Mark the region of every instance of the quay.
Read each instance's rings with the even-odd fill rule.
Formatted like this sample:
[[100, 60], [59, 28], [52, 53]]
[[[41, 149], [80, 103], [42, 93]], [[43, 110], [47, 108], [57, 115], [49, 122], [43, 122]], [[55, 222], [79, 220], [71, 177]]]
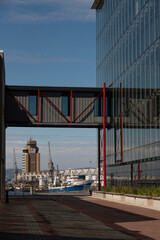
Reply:
[[155, 210], [113, 202], [101, 199], [95, 199], [87, 193], [68, 194], [60, 193], [55, 193], [51, 194], [39, 194], [31, 196], [9, 196], [9, 203], [0, 203], [0, 239], [3, 240], [30, 240], [52, 240], [50, 239], [59, 240], [90, 240], [88, 239], [97, 240], [136, 240], [134, 239], [145, 240], [160, 239], [160, 231], [159, 227], [160, 223], [160, 212]]

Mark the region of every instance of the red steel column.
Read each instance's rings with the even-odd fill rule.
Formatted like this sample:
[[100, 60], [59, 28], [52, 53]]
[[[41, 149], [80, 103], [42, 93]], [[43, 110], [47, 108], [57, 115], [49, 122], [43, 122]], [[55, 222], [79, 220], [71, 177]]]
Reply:
[[71, 124], [73, 119], [72, 113], [73, 115], [73, 109], [72, 111], [73, 106], [73, 102], [72, 104], [73, 98], [73, 93], [71, 89]]
[[123, 112], [122, 97], [123, 97], [122, 90], [122, 83], [120, 83], [120, 105], [121, 119], [121, 125], [120, 123], [121, 127], [121, 163], [123, 163]]
[[38, 122], [40, 122], [40, 90], [38, 90]]
[[106, 85], [104, 81], [103, 86], [103, 157], [104, 173], [104, 186], [106, 186]]
[[100, 128], [98, 128], [98, 191], [102, 190], [101, 189], [100, 176]]

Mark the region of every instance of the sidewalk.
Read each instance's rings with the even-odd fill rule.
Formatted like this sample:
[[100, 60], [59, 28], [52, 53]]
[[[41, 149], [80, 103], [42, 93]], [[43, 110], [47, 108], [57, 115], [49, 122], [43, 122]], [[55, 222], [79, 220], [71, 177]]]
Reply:
[[114, 202], [110, 202], [106, 200], [96, 199], [97, 198], [87, 197], [89, 198], [74, 199], [74, 198], [69, 201], [66, 199], [58, 199], [64, 204], [80, 211], [90, 216], [95, 219], [99, 220], [104, 223], [104, 224], [122, 232], [130, 234], [136, 237], [136, 239], [151, 239], [160, 240], [160, 212], [153, 210], [145, 208], [134, 206], [122, 204]]
[[[158, 229], [159, 222], [158, 215], [156, 216], [147, 209], [141, 213], [135, 207], [129, 211], [125, 209], [120, 210], [121, 206], [117, 205], [117, 206], [112, 203], [106, 201], [94, 199], [90, 197], [54, 196], [43, 198], [45, 197], [32, 198], [13, 198], [9, 200], [9, 204], [0, 204], [0, 240], [52, 240], [50, 239], [58, 240], [90, 240], [88, 239], [97, 240], [116, 240], [155, 239], [160, 239], [160, 237], [156, 238], [160, 233]], [[145, 232], [150, 224], [153, 224], [156, 231], [153, 237], [149, 236], [148, 231]], [[139, 230], [142, 226], [143, 230]]]

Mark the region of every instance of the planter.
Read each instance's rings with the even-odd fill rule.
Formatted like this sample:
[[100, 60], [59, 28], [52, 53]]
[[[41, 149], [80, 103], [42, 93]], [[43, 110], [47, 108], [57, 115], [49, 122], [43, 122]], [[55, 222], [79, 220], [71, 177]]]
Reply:
[[95, 198], [111, 201], [121, 203], [130, 205], [134, 205], [139, 206], [156, 210], [160, 211], [160, 198], [158, 197], [142, 196], [138, 195], [126, 194], [119, 193], [107, 192], [97, 191], [93, 191], [92, 193], [92, 197]]

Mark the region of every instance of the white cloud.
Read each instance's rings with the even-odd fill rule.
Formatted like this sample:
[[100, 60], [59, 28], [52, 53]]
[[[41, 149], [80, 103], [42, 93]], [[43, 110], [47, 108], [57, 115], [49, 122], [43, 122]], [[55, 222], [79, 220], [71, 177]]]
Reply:
[[24, 0], [19, 1], [15, 0], [8, 0], [5, 2], [7, 7], [7, 3], [11, 5], [8, 12], [8, 16], [6, 16], [6, 20], [13, 21], [18, 23], [25, 22], [29, 23], [30, 22], [47, 22], [68, 21], [87, 21], [91, 22], [95, 21], [95, 11], [94, 11], [90, 9], [93, 2], [93, 0], [34, 0], [22, 1]]
[[17, 4], [21, 4], [25, 5], [25, 2], [23, 1], [16, 1]]
[[16, 63], [18, 62], [30, 64], [35, 64], [52, 63], [88, 63], [92, 63], [92, 60], [88, 59], [77, 58], [71, 57], [55, 57], [44, 55], [40, 53], [36, 54], [27, 52], [20, 52], [14, 51], [10, 52], [8, 51], [5, 56], [6, 62], [11, 62]]

